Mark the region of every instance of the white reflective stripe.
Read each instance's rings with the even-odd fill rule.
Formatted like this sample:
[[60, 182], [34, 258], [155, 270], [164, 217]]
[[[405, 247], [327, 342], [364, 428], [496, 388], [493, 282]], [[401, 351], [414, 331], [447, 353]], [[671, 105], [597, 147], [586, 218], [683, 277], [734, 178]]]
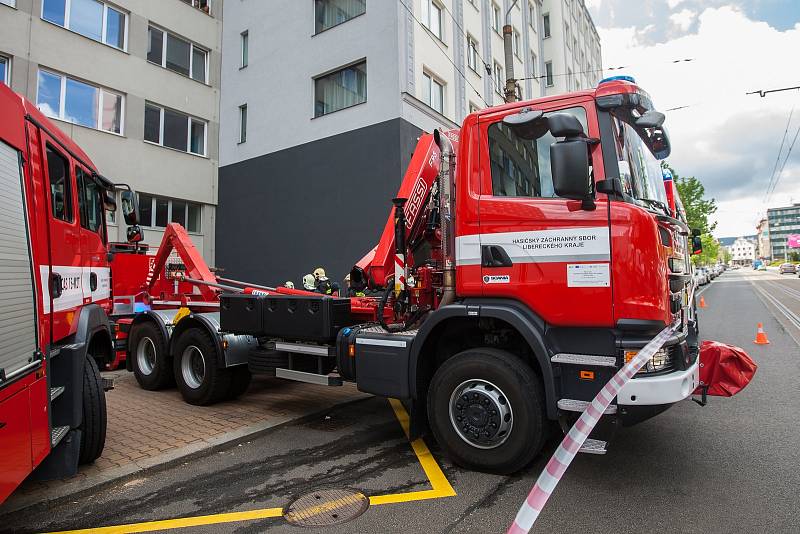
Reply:
[[403, 347], [407, 347], [407, 342], [400, 340], [387, 340], [367, 338], [356, 338], [356, 344], [367, 345], [382, 346]]
[[[58, 312], [82, 306], [85, 298], [91, 298], [92, 303], [108, 299], [111, 295], [111, 272], [109, 267], [68, 266], [54, 265], [51, 270], [62, 277], [62, 292], [59, 297], [53, 299], [53, 311]], [[47, 265], [40, 265], [39, 269], [42, 288], [44, 313], [50, 313], [50, 277], [51, 267]], [[90, 291], [92, 273], [96, 274], [97, 284], [95, 291]]]
[[610, 261], [610, 246], [607, 226], [588, 227], [476, 234], [456, 237], [456, 265], [473, 265], [481, 263], [481, 245], [499, 245], [504, 249], [514, 263], [538, 263], [594, 261]]

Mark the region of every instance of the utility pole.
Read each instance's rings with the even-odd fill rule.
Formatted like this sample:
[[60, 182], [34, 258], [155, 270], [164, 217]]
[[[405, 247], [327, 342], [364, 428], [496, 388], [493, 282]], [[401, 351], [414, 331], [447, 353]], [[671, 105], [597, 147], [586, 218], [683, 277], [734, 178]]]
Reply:
[[514, 76], [513, 49], [513, 29], [510, 20], [510, 14], [512, 10], [518, 2], [518, 0], [514, 0], [510, 6], [506, 13], [503, 29], [504, 52], [506, 73], [505, 98], [505, 102], [516, 102], [516, 80]]

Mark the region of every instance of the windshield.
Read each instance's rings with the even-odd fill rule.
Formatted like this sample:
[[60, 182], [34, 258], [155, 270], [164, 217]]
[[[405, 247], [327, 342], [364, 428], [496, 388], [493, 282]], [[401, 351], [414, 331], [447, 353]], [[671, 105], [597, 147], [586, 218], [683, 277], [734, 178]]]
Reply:
[[616, 144], [619, 161], [620, 178], [624, 192], [628, 195], [652, 208], [654, 204], [660, 208], [668, 211], [666, 193], [664, 189], [662, 169], [659, 162], [642, 139], [631, 126], [615, 118], [617, 134]]

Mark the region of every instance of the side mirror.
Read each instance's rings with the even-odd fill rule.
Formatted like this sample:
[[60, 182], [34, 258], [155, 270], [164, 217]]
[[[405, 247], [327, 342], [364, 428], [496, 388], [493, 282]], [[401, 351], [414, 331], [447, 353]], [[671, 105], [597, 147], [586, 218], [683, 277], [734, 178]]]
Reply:
[[137, 195], [134, 191], [127, 190], [121, 192], [121, 202], [124, 219], [127, 225], [132, 226], [138, 225], [139, 221], [139, 211]]
[[103, 199], [104, 209], [109, 212], [115, 212], [117, 208], [116, 200], [113, 191], [103, 190]]
[[692, 239], [692, 255], [696, 255], [701, 254], [703, 249], [702, 245], [702, 241], [700, 237], [698, 236], [693, 236]]
[[586, 138], [581, 125], [577, 118], [568, 114], [555, 114], [548, 117], [548, 124], [551, 134], [555, 137], [564, 137], [565, 139], [550, 145], [551, 173], [555, 192], [559, 197], [584, 201], [585, 208], [592, 206], [592, 186], [589, 173], [589, 156]]
[[141, 228], [137, 225], [133, 225], [128, 227], [126, 236], [128, 242], [133, 244], [141, 242], [144, 238], [143, 232]]
[[664, 114], [654, 110], [651, 110], [646, 112], [635, 121], [635, 125], [640, 128], [660, 128], [664, 124], [665, 120], [665, 116]]

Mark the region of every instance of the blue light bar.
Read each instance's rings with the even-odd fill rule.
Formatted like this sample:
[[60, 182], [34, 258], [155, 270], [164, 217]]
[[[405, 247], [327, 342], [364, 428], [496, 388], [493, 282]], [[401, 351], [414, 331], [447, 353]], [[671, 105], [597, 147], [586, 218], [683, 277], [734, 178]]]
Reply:
[[606, 78], [600, 81], [598, 85], [608, 82], [617, 81], [625, 81], [636, 84], [636, 82], [634, 78], [630, 76], [622, 75], [617, 75], [619, 76], [614, 76]]

